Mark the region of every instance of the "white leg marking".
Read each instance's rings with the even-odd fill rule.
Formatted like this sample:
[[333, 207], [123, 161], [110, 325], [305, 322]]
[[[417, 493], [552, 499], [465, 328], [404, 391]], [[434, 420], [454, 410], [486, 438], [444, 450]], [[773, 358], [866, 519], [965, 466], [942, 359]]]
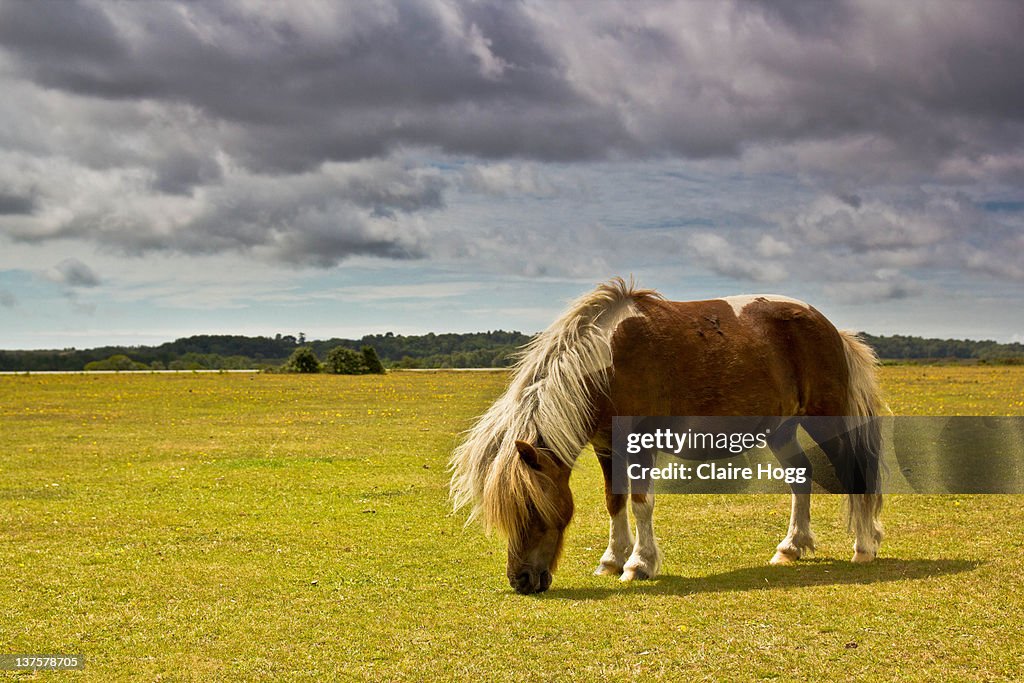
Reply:
[[635, 579], [653, 578], [659, 574], [661, 563], [661, 554], [654, 535], [653, 526], [654, 494], [631, 496], [631, 505], [637, 528], [637, 539], [632, 554], [626, 563], [621, 577], [621, 581], [631, 581]]
[[811, 553], [815, 552], [815, 538], [810, 526], [810, 494], [806, 493], [792, 494], [791, 515], [787, 535], [777, 547], [776, 553], [770, 561], [772, 565], [788, 564], [800, 559], [805, 550]]
[[617, 514], [611, 517], [608, 546], [600, 561], [599, 567], [595, 570], [595, 575], [613, 575], [617, 576], [621, 574], [624, 566], [632, 551], [634, 542], [630, 527], [626, 508], [624, 506]]
[[849, 498], [851, 524], [855, 535], [853, 562], [858, 563], [869, 563], [875, 559], [883, 538], [883, 530], [879, 517], [882, 505], [882, 496], [878, 494], [851, 494]]

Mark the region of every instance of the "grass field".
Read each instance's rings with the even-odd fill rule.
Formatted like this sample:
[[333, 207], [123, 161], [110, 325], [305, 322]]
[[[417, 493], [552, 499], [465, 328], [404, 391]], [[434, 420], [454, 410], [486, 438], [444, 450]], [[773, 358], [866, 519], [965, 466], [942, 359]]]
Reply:
[[[895, 496], [883, 514], [889, 536], [875, 565], [853, 566], [836, 496], [817, 496], [814, 510], [819, 556], [791, 568], [766, 565], [789, 519], [785, 496], [666, 496], [659, 499], [656, 523], [665, 557], [663, 577], [625, 587], [612, 578], [590, 576], [607, 540], [599, 469], [592, 457], [582, 457], [573, 481], [578, 510], [552, 590], [529, 598], [511, 592], [504, 576], [504, 545], [449, 512], [445, 463], [457, 435], [503, 389], [504, 373], [404, 373], [375, 377], [255, 375], [88, 375], [0, 377], [0, 653], [81, 653], [87, 658], [84, 672], [0, 674], [20, 680], [74, 677], [84, 680], [631, 680], [1014, 680], [1024, 675], [1024, 529], [1018, 496]], [[889, 402], [897, 414], [1024, 415], [1024, 368], [895, 366], [882, 369]]]

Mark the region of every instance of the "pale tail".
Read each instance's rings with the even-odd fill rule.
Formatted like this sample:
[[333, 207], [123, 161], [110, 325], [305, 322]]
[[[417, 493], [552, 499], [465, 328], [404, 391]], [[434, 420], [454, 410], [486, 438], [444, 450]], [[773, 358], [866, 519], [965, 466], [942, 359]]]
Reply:
[[[851, 417], [873, 417], [887, 410], [878, 385], [877, 376], [878, 359], [873, 349], [852, 332], [840, 331], [849, 371], [848, 405]], [[860, 539], [870, 539], [863, 551], [873, 556], [881, 542], [884, 530], [879, 519], [884, 499], [879, 489], [879, 493], [851, 494], [849, 498], [847, 523], [850, 532], [854, 534], [860, 543]], [[877, 420], [873, 420], [852, 429], [854, 448], [861, 453], [865, 453], [875, 460], [876, 472], [880, 477], [881, 435]]]
[[541, 494], [537, 476], [521, 462], [514, 444], [517, 439], [535, 444], [539, 436], [556, 457], [571, 466], [590, 437], [594, 391], [607, 392], [612, 361], [611, 338], [621, 321], [639, 314], [635, 304], [644, 299], [659, 299], [661, 295], [616, 278], [575, 301], [552, 325], [525, 346], [514, 369], [508, 389], [473, 426], [451, 456], [451, 495], [455, 509], [472, 504], [471, 518], [480, 516], [487, 529], [495, 528], [512, 539], [526, 522], [531, 502], [541, 515], [551, 520], [554, 511], [545, 508], [546, 497]]

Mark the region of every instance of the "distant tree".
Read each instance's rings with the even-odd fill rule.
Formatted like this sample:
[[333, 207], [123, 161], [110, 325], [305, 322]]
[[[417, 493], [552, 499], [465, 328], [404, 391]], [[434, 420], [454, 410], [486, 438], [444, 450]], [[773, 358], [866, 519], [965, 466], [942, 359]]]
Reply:
[[385, 374], [385, 369], [378, 356], [375, 350], [372, 346], [364, 345], [361, 350], [362, 354], [362, 361], [365, 368], [365, 372], [369, 374]]
[[316, 373], [320, 371], [320, 363], [313, 350], [308, 347], [299, 347], [291, 355], [284, 367], [285, 372], [306, 373]]
[[336, 346], [328, 354], [326, 364], [330, 372], [337, 374], [365, 374], [367, 371], [364, 361], [364, 356], [354, 350], [340, 346]]
[[141, 370], [150, 369], [145, 365], [134, 361], [124, 354], [115, 354], [104, 360], [90, 362], [85, 365], [84, 369], [88, 371], [107, 370], [105, 371]]

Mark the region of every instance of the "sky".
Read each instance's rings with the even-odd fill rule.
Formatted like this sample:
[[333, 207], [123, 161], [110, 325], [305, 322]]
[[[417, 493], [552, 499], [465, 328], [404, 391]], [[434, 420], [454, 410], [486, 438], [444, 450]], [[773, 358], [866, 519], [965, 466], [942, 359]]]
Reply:
[[928, 0], [832, 2], [447, 2], [23, 2], [0, 0], [0, 348], [54, 348], [154, 344], [193, 334], [305, 334], [310, 338], [494, 330], [540, 331], [574, 298], [615, 275], [629, 276], [677, 301], [756, 292], [784, 294], [810, 302], [840, 327], [889, 334], [1024, 341], [1024, 7], [1020, 3]]

